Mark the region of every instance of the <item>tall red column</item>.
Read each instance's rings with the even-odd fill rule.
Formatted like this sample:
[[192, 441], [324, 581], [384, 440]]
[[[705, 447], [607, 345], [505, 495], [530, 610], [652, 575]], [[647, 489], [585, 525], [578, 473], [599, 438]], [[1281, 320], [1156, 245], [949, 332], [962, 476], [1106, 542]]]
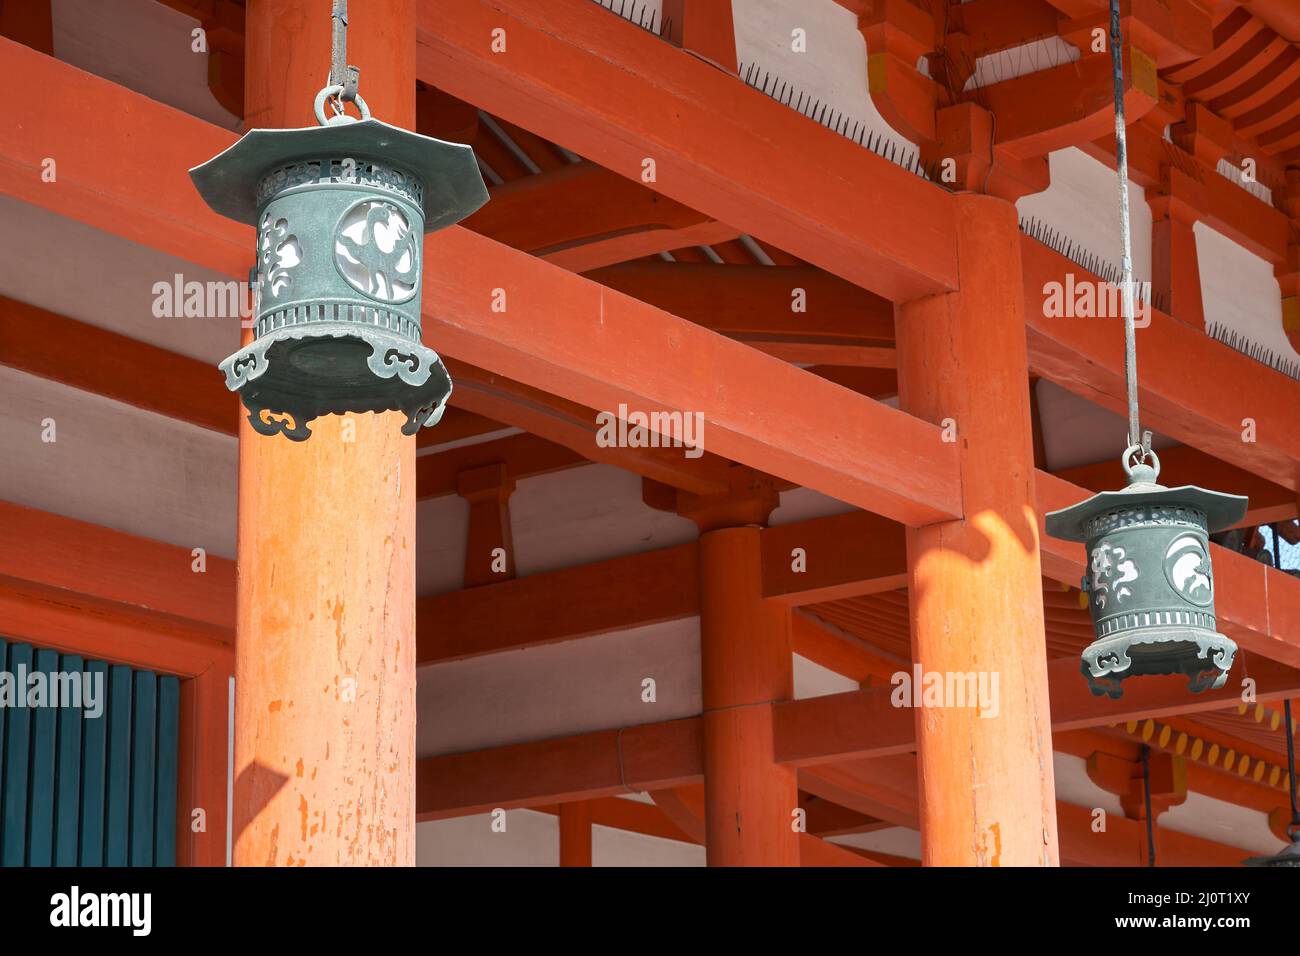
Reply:
[[[240, 434], [235, 757], [236, 761], [234, 862], [238, 865], [410, 865], [414, 864], [415, 652], [415, 440], [400, 434], [401, 413], [319, 417], [308, 442], [298, 443], [258, 435], [243, 423]], [[247, 124], [249, 128], [313, 126], [312, 98], [328, 81], [331, 0], [249, 0], [247, 11]], [[361, 69], [360, 90], [375, 116], [395, 125], [413, 126], [415, 95], [415, 0], [366, 0], [351, 3], [348, 61]]]
[[469, 503], [469, 514], [464, 572], [464, 587], [468, 588], [513, 579], [516, 574], [509, 500], [517, 484], [508, 474], [505, 464], [497, 463], [459, 472], [457, 482], [457, 493]]
[[706, 852], [709, 866], [799, 866], [798, 834], [791, 825], [798, 800], [795, 769], [775, 763], [772, 732], [774, 703], [793, 697], [793, 687], [789, 608], [762, 598], [760, 528], [749, 526], [707, 531], [699, 540], [700, 572], [700, 623], [703, 684]]
[[702, 677], [706, 855], [709, 866], [796, 866], [800, 864], [798, 836], [792, 825], [799, 800], [795, 770], [775, 762], [772, 732], [774, 703], [793, 697], [790, 608], [762, 597], [761, 527], [780, 500], [770, 478], [740, 465], [731, 467], [728, 492], [704, 497], [647, 483], [646, 501], [663, 508], [671, 500], [677, 512], [699, 525], [700, 632]]
[[926, 707], [916, 709], [923, 859], [926, 865], [1055, 865], [1058, 861], [1051, 735], [1027, 371], [1025, 310], [1042, 304], [1024, 301], [1019, 234], [1014, 206], [994, 197], [965, 194], [956, 197], [960, 291], [914, 301], [896, 309], [900, 397], [903, 410], [945, 427], [961, 449], [964, 518], [908, 531], [909, 591], [913, 654], [925, 671], [945, 675], [984, 672], [988, 689], [997, 675], [996, 707]]
[[558, 812], [559, 834], [559, 858], [561, 867], [591, 867], [593, 862], [593, 851], [591, 810], [590, 803], [586, 801], [575, 801], [561, 804]]

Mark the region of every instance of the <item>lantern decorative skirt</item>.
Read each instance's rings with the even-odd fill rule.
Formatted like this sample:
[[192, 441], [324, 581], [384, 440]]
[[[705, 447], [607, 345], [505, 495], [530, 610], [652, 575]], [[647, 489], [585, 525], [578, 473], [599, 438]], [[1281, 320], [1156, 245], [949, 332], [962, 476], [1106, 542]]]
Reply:
[[1300, 827], [1293, 827], [1290, 831], [1291, 842], [1277, 854], [1269, 856], [1249, 858], [1243, 861], [1244, 865], [1256, 867], [1300, 867]]
[[1233, 641], [1216, 631], [1213, 576], [1207, 535], [1232, 526], [1244, 517], [1248, 499], [1188, 486], [1169, 489], [1158, 485], [1159, 460], [1152, 452], [1153, 465], [1129, 463], [1140, 446], [1127, 449], [1123, 461], [1130, 485], [1121, 491], [1099, 493], [1078, 505], [1046, 515], [1046, 533], [1060, 539], [1085, 542], [1088, 562], [1081, 587], [1088, 595], [1095, 640], [1082, 654], [1081, 668], [1094, 695], [1122, 696], [1121, 680], [1138, 675], [1185, 674], [1194, 693], [1225, 685], [1237, 648]]
[[327, 86], [315, 100], [319, 127], [284, 130], [253, 129], [215, 158], [189, 171], [198, 190], [213, 211], [256, 228], [255, 338], [220, 364], [228, 387], [240, 395], [253, 428], [265, 435], [283, 434], [301, 442], [311, 435], [308, 423], [318, 415], [399, 410], [407, 416], [401, 431], [408, 435], [440, 419], [453, 386], [439, 356], [421, 343], [422, 235], [457, 222], [481, 206], [488, 197], [471, 148], [423, 136], [370, 118], [363, 100], [356, 97], [362, 120], [343, 115], [324, 120], [324, 100], [343, 88]]

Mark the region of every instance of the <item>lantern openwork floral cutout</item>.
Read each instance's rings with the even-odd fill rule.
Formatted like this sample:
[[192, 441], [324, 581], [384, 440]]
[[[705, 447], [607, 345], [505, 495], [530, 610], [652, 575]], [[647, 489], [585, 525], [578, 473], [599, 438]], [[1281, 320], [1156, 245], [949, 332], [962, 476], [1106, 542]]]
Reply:
[[1081, 586], [1088, 598], [1096, 640], [1082, 653], [1081, 668], [1094, 694], [1120, 698], [1125, 677], [1153, 674], [1185, 674], [1193, 692], [1224, 686], [1236, 653], [1236, 643], [1216, 630], [1213, 577], [1207, 535], [1232, 526], [1244, 517], [1248, 499], [1189, 486], [1169, 489], [1157, 484], [1159, 460], [1154, 452], [1145, 452], [1153, 464], [1131, 463], [1134, 456], [1143, 457], [1141, 445], [1128, 448], [1122, 462], [1130, 483], [1123, 490], [1102, 492], [1074, 506], [1046, 515], [1046, 530], [1051, 536], [1086, 544], [1087, 563]]
[[258, 433], [304, 440], [310, 436], [309, 422], [322, 414], [399, 410], [408, 417], [401, 431], [409, 435], [440, 420], [453, 384], [438, 355], [422, 343], [420, 314], [423, 235], [459, 221], [486, 202], [488, 195], [471, 148], [410, 132], [371, 118], [363, 98], [353, 95], [361, 120], [340, 112], [325, 120], [325, 101], [336, 100], [345, 88], [332, 84], [316, 95], [317, 127], [286, 130], [253, 129], [224, 152], [189, 172], [198, 190], [213, 211], [257, 228], [255, 338], [219, 364], [230, 390], [238, 392]]

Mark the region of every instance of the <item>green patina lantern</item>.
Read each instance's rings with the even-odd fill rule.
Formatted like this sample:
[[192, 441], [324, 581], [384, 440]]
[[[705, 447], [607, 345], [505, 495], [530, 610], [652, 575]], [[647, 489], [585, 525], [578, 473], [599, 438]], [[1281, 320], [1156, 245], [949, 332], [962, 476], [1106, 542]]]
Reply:
[[1122, 491], [1102, 492], [1074, 506], [1046, 515], [1046, 532], [1055, 538], [1086, 543], [1087, 563], [1081, 586], [1088, 595], [1095, 640], [1081, 654], [1081, 669], [1094, 696], [1122, 697], [1122, 680], [1134, 675], [1186, 674], [1193, 693], [1224, 686], [1237, 650], [1234, 641], [1217, 632], [1208, 534], [1236, 525], [1244, 516], [1248, 499], [1189, 486], [1168, 489], [1158, 484], [1159, 459], [1150, 449], [1150, 433], [1141, 430], [1136, 359], [1135, 287], [1132, 264], [1120, 6], [1118, 0], [1110, 0], [1110, 32], [1115, 111], [1116, 169], [1119, 191], [1128, 444], [1120, 461], [1130, 482]]
[[[300, 441], [310, 437], [309, 421], [323, 414], [399, 410], [408, 417], [401, 430], [408, 435], [440, 420], [453, 384], [437, 353], [421, 344], [422, 236], [465, 218], [489, 198], [471, 147], [416, 134], [371, 118], [363, 98], [335, 83], [316, 95], [317, 128], [251, 130], [224, 152], [189, 172], [199, 192], [214, 211], [257, 229], [254, 340], [220, 363], [228, 388], [239, 393], [256, 431]], [[360, 121], [344, 113], [341, 98], [356, 102]], [[326, 101], [334, 104], [335, 115], [325, 119]]]
[[1081, 587], [1088, 596], [1096, 640], [1082, 653], [1081, 668], [1094, 695], [1121, 696], [1123, 679], [1138, 675], [1185, 674], [1194, 692], [1225, 685], [1237, 648], [1232, 640], [1216, 631], [1213, 576], [1207, 535], [1237, 524], [1245, 514], [1248, 499], [1189, 486], [1168, 489], [1158, 484], [1159, 460], [1153, 452], [1145, 452], [1153, 464], [1146, 464], [1140, 444], [1127, 448], [1122, 462], [1130, 483], [1123, 490], [1102, 492], [1074, 506], [1046, 515], [1046, 532], [1056, 538], [1085, 542], [1088, 561]]

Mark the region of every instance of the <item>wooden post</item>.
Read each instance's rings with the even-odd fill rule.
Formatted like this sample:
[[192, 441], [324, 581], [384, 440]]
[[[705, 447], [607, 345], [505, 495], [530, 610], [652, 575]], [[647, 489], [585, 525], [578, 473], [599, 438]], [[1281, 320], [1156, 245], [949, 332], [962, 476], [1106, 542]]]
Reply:
[[1162, 310], [1177, 319], [1196, 328], [1204, 329], [1205, 325], [1198, 254], [1194, 228], [1198, 212], [1188, 204], [1169, 195], [1154, 192], [1147, 200], [1153, 214], [1152, 251], [1152, 292]]
[[996, 674], [995, 709], [972, 707], [918, 707], [916, 714], [923, 862], [928, 865], [1055, 865], [1058, 852], [1037, 517], [1034, 508], [1034, 471], [1027, 380], [1025, 309], [1042, 307], [1024, 300], [1019, 235], [1014, 206], [993, 197], [965, 194], [956, 198], [960, 292], [929, 297], [899, 306], [896, 316], [901, 404], [910, 413], [945, 426], [961, 450], [964, 518], [907, 531], [913, 657], [925, 671], [947, 676], [984, 671], [989, 689]]
[[760, 529], [754, 525], [709, 531], [700, 537], [701, 608], [700, 613], [704, 724], [706, 854], [708, 866], [799, 866], [798, 832], [792, 826], [798, 798], [795, 769], [775, 763], [772, 730], [773, 703], [793, 697], [789, 607], [762, 599]]
[[691, 52], [731, 73], [737, 72], [737, 58], [733, 15], [731, 3], [717, 0], [663, 0], [661, 7], [661, 29], [665, 37], [675, 45]]
[[590, 804], [586, 800], [560, 804], [558, 817], [559, 823], [559, 854], [561, 867], [591, 867], [593, 858], [592, 851], [592, 829]]
[[799, 866], [799, 835], [792, 825], [799, 800], [795, 769], [775, 763], [772, 731], [773, 703], [793, 698], [793, 687], [790, 608], [762, 597], [761, 526], [780, 501], [770, 478], [741, 466], [732, 466], [728, 493], [705, 496], [676, 492], [678, 513], [693, 519], [702, 531], [699, 543], [701, 664], [702, 669], [706, 855], [708, 866]]
[[[400, 434], [401, 413], [319, 417], [306, 443], [257, 436], [244, 421], [240, 431], [236, 701], [235, 864], [240, 865], [413, 865], [415, 856], [414, 783], [415, 715], [415, 440]], [[312, 97], [328, 81], [331, 0], [250, 0], [247, 11], [247, 120], [250, 128], [312, 126]], [[375, 116], [395, 125], [414, 125], [416, 0], [368, 0], [351, 4], [347, 60], [361, 69], [360, 90]]]
[[469, 588], [515, 578], [515, 565], [509, 500], [517, 484], [509, 475], [505, 463], [495, 463], [459, 472], [457, 479], [457, 493], [470, 504], [464, 572], [464, 587]]

